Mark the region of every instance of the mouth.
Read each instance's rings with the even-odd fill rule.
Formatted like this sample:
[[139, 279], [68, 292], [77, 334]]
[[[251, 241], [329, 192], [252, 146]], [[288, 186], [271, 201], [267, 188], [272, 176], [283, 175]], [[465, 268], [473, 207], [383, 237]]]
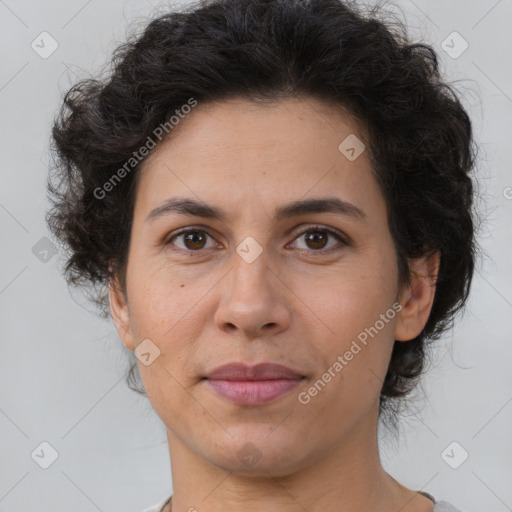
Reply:
[[299, 386], [305, 378], [300, 377], [295, 379], [248, 380], [241, 381], [229, 380], [225, 380], [205, 379], [208, 386], [214, 391], [225, 398], [238, 405], [262, 405], [273, 401], [289, 392]]
[[282, 365], [274, 363], [262, 363], [252, 366], [241, 363], [234, 362], [219, 367], [208, 374], [204, 379], [209, 388], [224, 398], [238, 405], [263, 405], [278, 399], [300, 385], [306, 377], [291, 369]]

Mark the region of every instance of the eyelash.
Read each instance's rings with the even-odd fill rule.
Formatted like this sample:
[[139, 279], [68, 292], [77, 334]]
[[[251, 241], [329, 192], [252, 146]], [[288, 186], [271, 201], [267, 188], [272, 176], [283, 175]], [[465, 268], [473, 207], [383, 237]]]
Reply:
[[[348, 246], [349, 244], [346, 239], [337, 232], [331, 229], [320, 226], [309, 226], [305, 229], [295, 235], [293, 241], [309, 232], [324, 232], [333, 237], [344, 246]], [[182, 235], [190, 233], [203, 233], [213, 238], [206, 230], [198, 228], [184, 228], [173, 235], [164, 242], [164, 246], [172, 245], [171, 241]], [[337, 246], [326, 249], [298, 249], [301, 251], [305, 251], [322, 254], [330, 252], [334, 250], [339, 250], [343, 247], [335, 247]], [[181, 252], [195, 253], [204, 252], [204, 249], [193, 250], [187, 249], [177, 248], [176, 251]]]

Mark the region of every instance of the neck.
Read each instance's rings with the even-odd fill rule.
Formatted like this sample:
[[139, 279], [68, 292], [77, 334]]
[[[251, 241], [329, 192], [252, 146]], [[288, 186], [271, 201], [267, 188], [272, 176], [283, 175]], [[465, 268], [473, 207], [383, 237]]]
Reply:
[[353, 434], [335, 449], [331, 447], [323, 453], [301, 454], [293, 459], [293, 470], [277, 464], [265, 463], [262, 457], [258, 469], [251, 472], [241, 466], [238, 472], [231, 467], [224, 469], [218, 460], [208, 460], [192, 451], [171, 431], [167, 431], [169, 445], [173, 486], [172, 511], [177, 512], [187, 510], [201, 510], [211, 512], [234, 512], [242, 509], [246, 512], [258, 512], [262, 510], [269, 512], [335, 512], [373, 512], [377, 510], [381, 512], [405, 512], [432, 511], [430, 500], [402, 486], [383, 470], [379, 457], [376, 422], [368, 422], [355, 428]]

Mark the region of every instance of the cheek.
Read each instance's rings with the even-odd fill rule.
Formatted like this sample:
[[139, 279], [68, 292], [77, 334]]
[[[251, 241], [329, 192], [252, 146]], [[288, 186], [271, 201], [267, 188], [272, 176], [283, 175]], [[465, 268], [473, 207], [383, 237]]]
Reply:
[[[195, 383], [197, 376], [204, 367], [198, 368], [198, 362], [208, 365], [208, 354], [201, 353], [200, 343], [204, 338], [204, 330], [211, 324], [215, 309], [216, 285], [220, 284], [223, 272], [215, 272], [206, 267], [201, 275], [191, 267], [171, 265], [165, 259], [158, 264], [148, 265], [148, 259], [139, 258], [140, 265], [136, 265], [134, 257], [131, 269], [129, 288], [130, 314], [132, 330], [138, 342], [148, 337], [156, 344], [161, 353], [156, 361], [163, 369], [158, 375], [149, 371], [145, 366], [139, 363], [141, 378], [150, 380], [160, 378], [164, 381], [163, 386], [168, 386], [169, 375], [174, 376], [185, 388]], [[211, 347], [210, 353], [215, 354], [215, 349]], [[169, 394], [170, 390], [166, 388], [164, 393]]]
[[[393, 320], [375, 325], [393, 304], [396, 290], [394, 286], [395, 272], [392, 251], [367, 250], [365, 257], [355, 258], [321, 276], [318, 272], [299, 275], [293, 272], [286, 277], [299, 299], [292, 326], [300, 326], [304, 343], [312, 339], [309, 347], [304, 346], [305, 353], [314, 353], [319, 362], [318, 371], [332, 367], [341, 355], [345, 361], [342, 369], [313, 402], [334, 408], [337, 416], [350, 410], [356, 415], [371, 405], [377, 397], [386, 371], [393, 342]], [[161, 353], [154, 367], [147, 367], [139, 363], [140, 373], [149, 398], [158, 414], [176, 414], [190, 407], [190, 396], [185, 389], [194, 383], [189, 377], [194, 374], [193, 362], [201, 359], [197, 353], [197, 341], [215, 313], [214, 289], [222, 274], [209, 271], [192, 279], [183, 268], [171, 267], [165, 262], [149, 267], [148, 258], [133, 258], [128, 277], [132, 330], [137, 337], [137, 342], [149, 337], [160, 349]]]
[[[317, 290], [311, 297], [312, 301], [311, 308], [321, 318], [324, 325], [324, 332], [329, 333], [323, 340], [317, 349], [322, 352], [322, 363], [326, 371], [331, 368], [336, 377], [331, 380], [335, 385], [327, 384], [337, 395], [339, 403], [365, 402], [370, 403], [378, 397], [386, 372], [394, 342], [394, 327], [396, 311], [393, 307], [395, 303], [397, 289], [395, 283], [396, 270], [391, 248], [362, 262], [342, 268], [331, 277], [321, 293]], [[341, 356], [342, 362], [337, 359]]]
[[[302, 281], [301, 292], [302, 296], [308, 297], [308, 303], [331, 333], [341, 335], [340, 342], [344, 344], [355, 338], [367, 328], [373, 326], [392, 305], [396, 298], [397, 290], [395, 282], [396, 269], [394, 260], [384, 254], [391, 251], [375, 251], [373, 256], [369, 250], [366, 258], [354, 258], [344, 263], [320, 281], [316, 281], [317, 286], [313, 287], [311, 282]], [[379, 329], [384, 337], [389, 336], [391, 329], [388, 321], [385, 326], [379, 325]]]
[[171, 265], [163, 258], [159, 261], [143, 258], [142, 255], [134, 254], [130, 263], [128, 278], [128, 287], [132, 325], [141, 336], [151, 338], [152, 336], [160, 343], [164, 343], [172, 329], [180, 329], [181, 323], [200, 301], [205, 292], [205, 286], [198, 286], [197, 282], [193, 285], [187, 277], [175, 266]]
[[133, 279], [132, 295], [131, 322], [134, 335], [138, 336], [138, 341], [148, 338], [159, 348], [160, 354], [151, 365], [145, 366], [142, 362], [138, 362], [139, 372], [148, 397], [155, 411], [167, 425], [177, 422], [182, 415], [192, 416], [201, 415], [201, 410], [195, 411], [194, 403], [189, 393], [189, 388], [196, 383], [195, 376], [197, 371], [193, 364], [197, 359], [197, 340], [201, 338], [201, 332], [206, 321], [201, 300], [206, 292], [202, 286], [190, 286], [179, 279], [164, 279], [161, 272], [154, 272], [141, 279]]

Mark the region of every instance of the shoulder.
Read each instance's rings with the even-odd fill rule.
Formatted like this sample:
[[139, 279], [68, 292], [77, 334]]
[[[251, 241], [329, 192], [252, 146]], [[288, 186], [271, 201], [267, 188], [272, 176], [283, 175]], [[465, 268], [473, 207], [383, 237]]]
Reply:
[[[461, 511], [449, 503], [445, 501], [436, 501], [434, 505], [433, 512], [461, 512]], [[166, 499], [144, 510], [143, 512], [161, 512], [165, 505], [169, 502], [170, 498], [166, 498]]]
[[433, 512], [461, 512], [461, 511], [449, 503], [445, 501], [436, 501], [434, 505]]
[[170, 501], [170, 497], [167, 497], [162, 501], [142, 511], [143, 512], [161, 512], [165, 506]]

